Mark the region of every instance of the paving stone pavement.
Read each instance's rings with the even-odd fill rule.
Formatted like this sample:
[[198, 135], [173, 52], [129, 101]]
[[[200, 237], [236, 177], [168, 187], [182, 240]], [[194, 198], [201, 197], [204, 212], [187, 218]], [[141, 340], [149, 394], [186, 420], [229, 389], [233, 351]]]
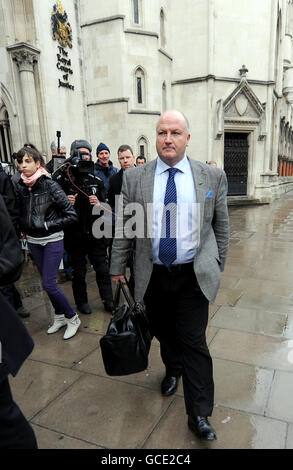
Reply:
[[[293, 391], [293, 191], [269, 205], [242, 207], [230, 207], [231, 243], [219, 293], [214, 304], [210, 306], [210, 318], [207, 333], [209, 346], [214, 362], [215, 394], [215, 407], [211, 422], [217, 430], [218, 440], [210, 443], [200, 443], [188, 428], [184, 405], [182, 383], [174, 396], [167, 398], [160, 396], [160, 383], [164, 373], [157, 340], [153, 340], [148, 370], [142, 373], [121, 377], [108, 377], [104, 370], [98, 342], [106, 330], [110, 317], [103, 310], [92, 271], [88, 275], [89, 302], [94, 312], [90, 315], [80, 315], [82, 325], [77, 335], [69, 341], [63, 341], [63, 330], [50, 336], [45, 333], [52, 316], [52, 310], [32, 262], [27, 263], [22, 277], [18, 284], [25, 306], [31, 310], [31, 317], [24, 321], [35, 342], [34, 351], [11, 384], [15, 400], [34, 427], [40, 449], [293, 449], [293, 410], [291, 398]], [[59, 285], [73, 302], [70, 281]]]

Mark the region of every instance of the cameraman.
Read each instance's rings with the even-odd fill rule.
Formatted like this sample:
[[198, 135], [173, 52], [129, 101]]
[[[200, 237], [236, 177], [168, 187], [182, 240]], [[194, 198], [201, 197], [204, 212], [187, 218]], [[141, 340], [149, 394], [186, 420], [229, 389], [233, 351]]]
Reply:
[[113, 309], [113, 296], [107, 256], [107, 246], [105, 238], [98, 239], [93, 236], [92, 229], [96, 216], [92, 215], [93, 206], [105, 201], [105, 188], [101, 179], [94, 175], [94, 165], [91, 154], [92, 148], [90, 144], [84, 140], [75, 140], [71, 146], [70, 158], [52, 175], [54, 180], [59, 183], [73, 205], [78, 215], [79, 220], [77, 225], [65, 232], [64, 243], [65, 241], [65, 249], [69, 255], [72, 268], [72, 288], [75, 301], [78, 311], [84, 314], [91, 314], [91, 309], [88, 302], [86, 278], [87, 266], [87, 256], [96, 273], [96, 280], [100, 294], [101, 299], [104, 305], [104, 309], [111, 313]]

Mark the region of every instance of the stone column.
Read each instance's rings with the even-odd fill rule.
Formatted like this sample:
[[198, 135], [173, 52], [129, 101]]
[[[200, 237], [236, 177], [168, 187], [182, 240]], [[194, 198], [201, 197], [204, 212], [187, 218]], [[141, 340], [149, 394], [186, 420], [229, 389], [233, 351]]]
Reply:
[[34, 69], [35, 65], [38, 61], [39, 55], [39, 51], [35, 48], [25, 43], [17, 44], [8, 48], [11, 52], [12, 58], [16, 63], [19, 71], [20, 83], [23, 108], [26, 130], [27, 141], [35, 145], [39, 149], [41, 150], [40, 123], [39, 121], [37, 97], [35, 85]]

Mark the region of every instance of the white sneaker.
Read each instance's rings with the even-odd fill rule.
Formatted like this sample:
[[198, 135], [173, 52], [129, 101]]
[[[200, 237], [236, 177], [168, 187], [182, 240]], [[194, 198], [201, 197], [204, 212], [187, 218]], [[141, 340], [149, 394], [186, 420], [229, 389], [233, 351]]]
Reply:
[[77, 314], [74, 317], [65, 319], [67, 323], [67, 328], [64, 334], [63, 339], [68, 339], [74, 336], [76, 333], [81, 323], [81, 322]]
[[64, 315], [56, 315], [55, 313], [54, 317], [54, 321], [52, 326], [47, 330], [47, 334], [52, 334], [58, 331], [62, 327], [67, 325], [67, 320]]

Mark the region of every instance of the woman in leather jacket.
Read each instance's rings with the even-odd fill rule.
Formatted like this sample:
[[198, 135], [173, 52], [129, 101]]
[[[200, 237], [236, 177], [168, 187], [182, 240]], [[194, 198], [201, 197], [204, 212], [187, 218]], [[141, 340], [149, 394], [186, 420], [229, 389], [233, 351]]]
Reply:
[[46, 333], [51, 334], [56, 332], [63, 326], [67, 326], [63, 338], [68, 339], [75, 335], [81, 323], [77, 314], [72, 307], [64, 294], [57, 285], [57, 275], [64, 251], [64, 245], [63, 240], [64, 236], [63, 229], [77, 221], [77, 215], [71, 203], [59, 185], [53, 181], [46, 170], [43, 158], [36, 148], [31, 144], [27, 144], [17, 153], [16, 158], [22, 173], [18, 186], [18, 194], [20, 209], [20, 227], [26, 236], [29, 249], [42, 278], [43, 288], [47, 293], [55, 311], [53, 324]]

